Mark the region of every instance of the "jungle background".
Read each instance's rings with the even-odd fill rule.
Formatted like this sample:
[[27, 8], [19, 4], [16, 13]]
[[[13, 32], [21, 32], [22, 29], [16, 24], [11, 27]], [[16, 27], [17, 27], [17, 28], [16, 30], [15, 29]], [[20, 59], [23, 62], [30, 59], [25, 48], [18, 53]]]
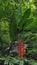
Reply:
[[[28, 64], [26, 65], [37, 65], [37, 0], [0, 0], [0, 62], [3, 61], [4, 63], [4, 65], [19, 65], [18, 63], [21, 62], [20, 65], [24, 65]], [[20, 58], [21, 57], [17, 57], [16, 52], [13, 54], [14, 51], [12, 50], [12, 46], [15, 47], [15, 41], [17, 40], [18, 36], [19, 33], [21, 38], [24, 42], [24, 44], [26, 48], [26, 51], [24, 57]], [[24, 63], [20, 61], [22, 61], [23, 59]]]

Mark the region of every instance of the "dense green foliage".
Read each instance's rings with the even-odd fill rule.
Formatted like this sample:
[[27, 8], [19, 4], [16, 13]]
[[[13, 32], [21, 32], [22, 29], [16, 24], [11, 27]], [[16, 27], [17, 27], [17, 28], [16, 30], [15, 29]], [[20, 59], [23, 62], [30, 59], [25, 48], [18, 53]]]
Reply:
[[[31, 65], [37, 65], [37, 4], [36, 4], [37, 3], [37, 0], [35, 1], [34, 0], [0, 0], [0, 49], [1, 51], [0, 51], [0, 59], [1, 59], [1, 55], [3, 59], [3, 56], [5, 56], [6, 52], [5, 52], [5, 48], [9, 47], [11, 41], [13, 42], [13, 41], [16, 41], [18, 37], [18, 34], [20, 34], [21, 38], [23, 39], [24, 42], [25, 42], [24, 44], [26, 44], [27, 45], [26, 49], [27, 49], [27, 53], [26, 53], [26, 56], [25, 56], [26, 58], [21, 58], [25, 60], [25, 59], [29, 59], [29, 62]], [[7, 56], [7, 58], [5, 57], [6, 62], [9, 62], [9, 58], [11, 60], [10, 63], [12, 63], [13, 60], [13, 63], [17, 61], [18, 62], [18, 60], [20, 60], [20, 58], [13, 58], [13, 57], [11, 57], [10, 55]], [[4, 52], [2, 53], [2, 52]], [[30, 55], [32, 55], [30, 56]], [[34, 56], [32, 57], [32, 56]], [[7, 60], [8, 59], [8, 61]], [[17, 60], [17, 59], [19, 59]], [[36, 56], [35, 55], [36, 55]], [[35, 58], [34, 57], [35, 57]], [[35, 60], [36, 60], [36, 61]]]

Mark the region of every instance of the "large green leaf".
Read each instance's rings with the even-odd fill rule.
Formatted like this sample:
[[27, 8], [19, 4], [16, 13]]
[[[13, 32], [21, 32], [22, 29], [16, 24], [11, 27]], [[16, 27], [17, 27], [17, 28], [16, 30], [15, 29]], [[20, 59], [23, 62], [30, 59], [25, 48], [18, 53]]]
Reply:
[[14, 13], [13, 16], [10, 21], [9, 30], [11, 41], [12, 41], [16, 40], [17, 34], [17, 25]]
[[26, 21], [27, 23], [27, 20], [29, 17], [31, 13], [31, 8], [28, 8], [24, 13], [24, 14], [21, 19], [21, 20], [18, 25], [19, 29], [19, 30], [23, 30], [23, 26], [24, 28]]
[[30, 19], [31, 23], [26, 26], [25, 29], [27, 30], [36, 31], [37, 29], [37, 23], [36, 19], [31, 21]]

